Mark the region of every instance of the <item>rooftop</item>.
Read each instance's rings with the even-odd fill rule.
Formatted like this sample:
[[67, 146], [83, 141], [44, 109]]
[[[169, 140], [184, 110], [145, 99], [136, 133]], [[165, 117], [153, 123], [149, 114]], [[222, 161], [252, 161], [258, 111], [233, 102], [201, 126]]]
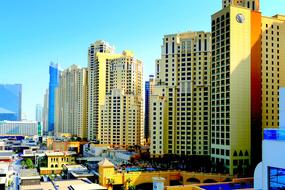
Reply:
[[104, 187], [97, 184], [84, 184], [82, 185], [71, 185], [71, 189], [76, 190], [83, 190], [81, 189], [88, 190], [103, 190], [108, 189]]
[[36, 185], [24, 185], [26, 186], [21, 185], [20, 189], [23, 190], [55, 190], [55, 189], [52, 183], [50, 182], [41, 182], [40, 184]]
[[69, 165], [65, 164], [64, 167], [69, 170], [86, 170], [88, 169], [84, 166], [79, 164], [75, 165], [77, 164], [71, 165]]
[[65, 156], [70, 155], [76, 155], [76, 152], [70, 151], [62, 151], [58, 152], [52, 151], [47, 151], [44, 153], [48, 156], [62, 156], [67, 155]]
[[103, 190], [107, 189], [99, 185], [91, 183], [90, 182], [88, 179], [79, 179], [77, 180], [68, 180], [58, 181], [54, 181], [55, 185], [61, 190], [69, 190], [69, 187], [74, 190]]
[[98, 165], [101, 166], [106, 166], [109, 167], [107, 166], [114, 167], [114, 164], [111, 162], [106, 158], [105, 159], [99, 162]]
[[23, 179], [40, 179], [40, 176], [36, 169], [21, 169], [20, 172], [20, 178]]

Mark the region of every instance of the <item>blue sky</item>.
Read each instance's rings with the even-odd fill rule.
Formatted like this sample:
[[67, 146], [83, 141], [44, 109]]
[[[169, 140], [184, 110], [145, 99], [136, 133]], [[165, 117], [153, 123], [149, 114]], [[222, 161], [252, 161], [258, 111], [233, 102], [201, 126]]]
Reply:
[[[137, 57], [144, 61], [144, 70], [145, 76], [154, 72], [154, 60], [160, 56], [160, 46], [162, 42], [163, 35], [178, 32], [202, 30], [210, 31], [210, 16], [221, 8], [221, 0], [116, 0], [108, 0], [110, 1], [98, 0], [0, 0], [0, 83], [23, 83], [23, 110], [27, 115], [29, 119], [34, 119], [35, 105], [43, 102], [44, 89], [48, 87], [48, 66], [51, 61], [58, 61], [62, 68], [66, 68], [72, 64], [77, 64], [83, 67], [87, 65], [87, 51], [89, 44], [99, 39], [104, 39], [116, 47], [116, 51], [120, 52], [125, 49], [130, 49], [134, 51]], [[285, 14], [285, 0], [261, 0], [261, 7], [263, 14], [269, 16], [279, 13]]]

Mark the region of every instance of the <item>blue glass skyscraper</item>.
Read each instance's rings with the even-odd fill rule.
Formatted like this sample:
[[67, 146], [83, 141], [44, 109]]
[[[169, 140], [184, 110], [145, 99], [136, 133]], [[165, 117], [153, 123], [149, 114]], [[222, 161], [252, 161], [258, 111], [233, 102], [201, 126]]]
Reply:
[[150, 97], [152, 93], [152, 88], [154, 84], [154, 75], [149, 75], [149, 81], [146, 81], [145, 84], [145, 115], [144, 120], [145, 118], [144, 125], [144, 135], [147, 140], [148, 140], [150, 134], [149, 133], [150, 129], [149, 128], [149, 120], [150, 104], [149, 106], [150, 102]]
[[51, 63], [49, 67], [49, 74], [50, 78], [49, 83], [49, 95], [48, 112], [48, 131], [49, 135], [53, 135], [54, 133], [54, 129], [55, 121], [54, 117], [55, 113], [55, 91], [59, 84], [59, 75], [60, 73], [58, 68], [58, 64]]
[[15, 121], [19, 121], [21, 120], [22, 108], [22, 85], [20, 84], [0, 84], [0, 121], [6, 120]]

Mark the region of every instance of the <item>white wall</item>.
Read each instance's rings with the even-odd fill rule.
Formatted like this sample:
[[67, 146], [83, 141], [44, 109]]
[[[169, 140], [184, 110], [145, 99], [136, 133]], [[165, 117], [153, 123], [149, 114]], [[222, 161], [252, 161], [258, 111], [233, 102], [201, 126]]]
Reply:
[[278, 168], [285, 169], [285, 159], [284, 161], [285, 155], [285, 141], [269, 140], [264, 140], [263, 143], [263, 151], [262, 155], [263, 161], [262, 160], [263, 166], [263, 180], [262, 178], [263, 185], [263, 189], [268, 189], [268, 166]]

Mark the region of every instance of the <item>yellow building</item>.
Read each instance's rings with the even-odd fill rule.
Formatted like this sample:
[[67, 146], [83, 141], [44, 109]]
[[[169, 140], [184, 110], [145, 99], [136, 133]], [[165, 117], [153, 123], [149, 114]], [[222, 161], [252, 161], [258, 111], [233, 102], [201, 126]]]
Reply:
[[101, 144], [120, 145], [130, 145], [141, 144], [143, 139], [142, 90], [142, 62], [138, 60], [134, 57], [133, 53], [129, 51], [125, 51], [121, 54], [114, 54], [112, 49], [106, 42], [98, 41], [94, 44], [92, 44], [89, 50], [89, 91], [88, 128], [88, 139], [99, 139]]
[[261, 30], [262, 34], [261, 40], [262, 56], [262, 128], [279, 128], [279, 88], [285, 86], [285, 63], [285, 44], [285, 16], [279, 15], [271, 17], [262, 17], [261, 20], [262, 26]]
[[63, 152], [46, 151], [47, 161], [47, 167], [41, 167], [40, 169], [40, 173], [41, 175], [48, 174], [59, 174], [61, 173], [63, 169], [63, 165], [70, 165], [75, 164], [75, 160], [76, 152], [63, 151]]
[[165, 154], [194, 155], [209, 155], [210, 148], [210, 107], [211, 55], [211, 34], [204, 32], [185, 32], [187, 33], [173, 34], [164, 36], [161, 55], [161, 59], [156, 61], [156, 73], [154, 89], [150, 99], [150, 119], [151, 141], [150, 152], [153, 156]]
[[100, 133], [99, 135], [100, 127], [101, 114], [100, 107], [104, 104], [106, 93], [106, 60], [119, 57], [121, 56], [117, 54], [114, 54], [114, 50], [107, 42], [103, 41], [96, 41], [95, 43], [90, 45], [88, 52], [88, 140], [100, 139]]
[[[112, 190], [114, 186], [125, 186], [127, 190], [129, 186], [135, 186], [140, 188], [140, 185], [152, 184], [153, 180], [152, 177], [161, 177], [165, 179], [165, 186], [169, 186], [173, 181], [181, 183], [183, 186], [192, 184], [207, 183], [220, 182], [231, 181], [232, 177], [228, 175], [215, 174], [201, 173], [188, 172], [180, 171], [164, 171], [142, 172], [117, 172], [114, 167], [114, 164], [109, 161], [107, 158], [98, 163], [99, 167], [99, 184], [106, 187], [110, 190]], [[173, 188], [172, 189], [180, 189], [179, 187]], [[191, 189], [189, 185], [187, 189]]]
[[76, 136], [83, 138], [87, 138], [87, 86], [88, 88], [87, 81], [88, 83], [87, 76], [87, 68], [79, 68], [75, 65], [72, 66], [62, 72], [61, 71], [59, 86], [56, 90], [56, 100], [55, 129], [55, 133], [58, 137], [62, 133], [69, 133]]
[[102, 144], [119, 145], [141, 145], [143, 140], [142, 101], [142, 62], [136, 59], [131, 52], [124, 51], [121, 57], [113, 59], [107, 61], [107, 70], [108, 70], [106, 78], [107, 83], [106, 94], [104, 105], [101, 106], [101, 122], [100, 141]]
[[223, 9], [212, 16], [212, 89], [212, 116], [211, 127], [212, 131], [211, 136], [211, 157], [214, 162], [224, 164], [230, 174], [234, 174], [244, 171], [250, 164], [254, 167], [260, 161], [261, 151], [262, 127], [279, 127], [279, 110], [279, 87], [284, 83], [281, 78], [283, 69], [280, 63], [285, 59], [280, 55], [285, 51], [284, 46], [285, 40], [282, 41], [281, 32], [284, 31], [284, 17], [279, 15], [271, 18], [263, 17], [259, 11], [259, 0], [223, 1]]

